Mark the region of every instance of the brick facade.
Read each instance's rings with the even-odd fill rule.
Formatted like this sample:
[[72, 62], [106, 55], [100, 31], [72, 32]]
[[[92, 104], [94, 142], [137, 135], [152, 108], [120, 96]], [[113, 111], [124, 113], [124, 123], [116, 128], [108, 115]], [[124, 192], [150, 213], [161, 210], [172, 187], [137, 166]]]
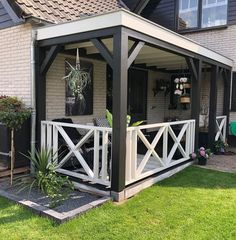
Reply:
[[0, 30], [0, 56], [0, 94], [7, 95], [16, 96], [23, 100], [29, 107], [31, 103], [31, 84], [30, 73], [31, 75], [30, 67], [30, 57], [31, 35], [31, 30], [32, 28], [30, 24], [21, 25]]

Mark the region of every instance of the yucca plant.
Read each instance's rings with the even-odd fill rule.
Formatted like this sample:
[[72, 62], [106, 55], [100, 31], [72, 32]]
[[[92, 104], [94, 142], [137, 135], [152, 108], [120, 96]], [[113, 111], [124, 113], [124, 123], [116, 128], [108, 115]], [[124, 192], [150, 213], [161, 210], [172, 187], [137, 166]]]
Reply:
[[31, 162], [34, 169], [34, 173], [30, 175], [19, 178], [17, 180], [19, 188], [19, 192], [28, 189], [30, 194], [33, 188], [37, 188], [51, 199], [52, 204], [49, 206], [54, 207], [62, 201], [68, 198], [69, 193], [74, 189], [73, 185], [69, 178], [65, 176], [61, 176], [56, 173], [56, 167], [53, 162], [54, 156], [51, 149], [50, 150], [44, 149], [39, 150], [35, 150], [35, 154], [29, 152], [29, 155], [25, 155]]

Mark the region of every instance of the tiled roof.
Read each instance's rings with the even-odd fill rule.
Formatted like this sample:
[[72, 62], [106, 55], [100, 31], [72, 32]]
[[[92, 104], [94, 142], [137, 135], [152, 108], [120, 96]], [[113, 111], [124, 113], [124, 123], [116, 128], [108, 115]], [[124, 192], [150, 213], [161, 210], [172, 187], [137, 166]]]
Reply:
[[34, 17], [50, 22], [56, 23], [69, 21], [78, 19], [79, 18], [90, 15], [94, 15], [116, 10], [117, 10], [125, 6], [122, 1], [118, 0], [15, 0], [16, 3], [20, 8], [23, 12], [23, 17]]

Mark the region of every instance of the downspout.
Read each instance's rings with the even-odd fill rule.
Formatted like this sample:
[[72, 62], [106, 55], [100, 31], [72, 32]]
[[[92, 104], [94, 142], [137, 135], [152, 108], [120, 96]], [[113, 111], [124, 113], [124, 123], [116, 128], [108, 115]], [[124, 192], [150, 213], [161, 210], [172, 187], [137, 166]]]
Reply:
[[[34, 157], [35, 153], [36, 135], [36, 87], [35, 68], [35, 47], [36, 35], [36, 31], [32, 29], [31, 44], [30, 50], [31, 54], [30, 58], [31, 58], [30, 62], [31, 72], [31, 106], [32, 110], [31, 119], [31, 152]], [[34, 171], [32, 164], [31, 165], [31, 172]]]

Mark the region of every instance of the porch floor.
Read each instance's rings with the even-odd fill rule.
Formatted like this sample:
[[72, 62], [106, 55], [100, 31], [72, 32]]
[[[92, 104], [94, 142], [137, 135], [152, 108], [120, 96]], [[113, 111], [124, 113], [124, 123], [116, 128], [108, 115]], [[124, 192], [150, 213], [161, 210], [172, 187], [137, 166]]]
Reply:
[[208, 161], [207, 165], [205, 166], [201, 166], [202, 168], [215, 170], [219, 171], [232, 173], [236, 173], [236, 148], [230, 148], [229, 150], [228, 148], [228, 153], [225, 154], [227, 155], [213, 155]]

